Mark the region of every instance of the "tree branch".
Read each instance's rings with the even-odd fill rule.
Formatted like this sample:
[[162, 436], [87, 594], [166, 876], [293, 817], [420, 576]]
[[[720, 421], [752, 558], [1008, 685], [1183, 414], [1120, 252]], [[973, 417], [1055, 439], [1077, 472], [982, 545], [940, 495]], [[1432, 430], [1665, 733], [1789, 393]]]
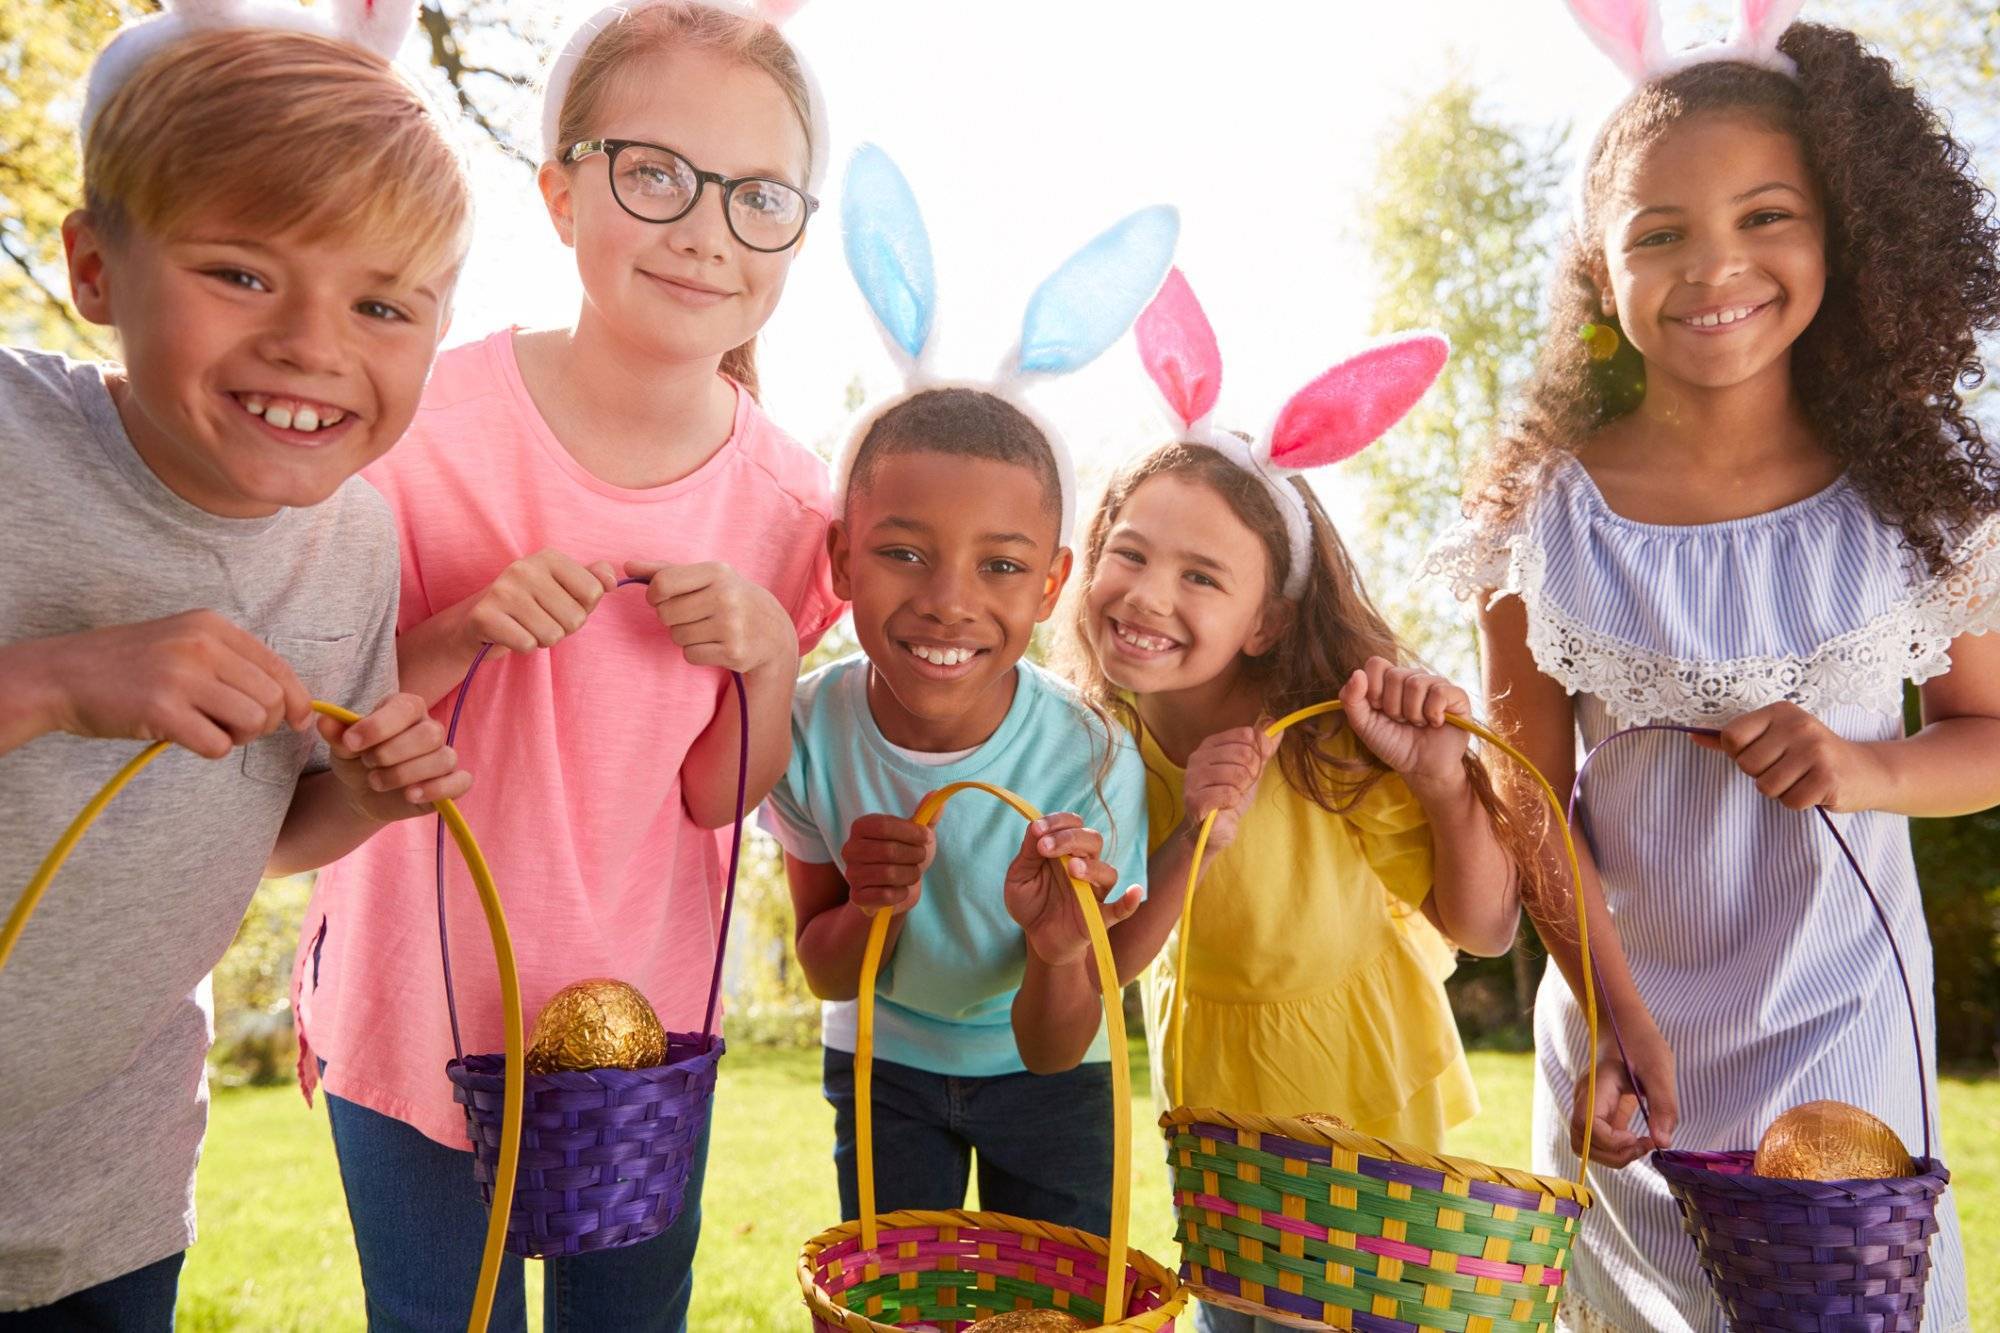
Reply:
[[467, 62], [457, 42], [451, 19], [437, 3], [424, 3], [419, 10], [419, 21], [429, 43], [432, 63], [440, 70], [451, 85], [462, 111], [507, 155], [532, 169], [537, 162], [506, 133], [493, 123], [472, 96], [466, 82], [467, 76], [486, 76], [498, 78], [515, 87], [526, 86], [522, 77]]
[[30, 257], [17, 249], [12, 239], [4, 230], [0, 230], [0, 252], [17, 267], [45, 307], [53, 310], [87, 347], [102, 349], [102, 343], [95, 329], [75, 316], [62, 296], [47, 285], [36, 271]]

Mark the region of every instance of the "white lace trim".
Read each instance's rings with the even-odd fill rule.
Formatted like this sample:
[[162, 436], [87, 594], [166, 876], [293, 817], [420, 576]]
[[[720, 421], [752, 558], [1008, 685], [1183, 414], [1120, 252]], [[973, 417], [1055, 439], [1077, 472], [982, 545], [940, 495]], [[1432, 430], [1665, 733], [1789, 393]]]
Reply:
[[1744, 657], [1713, 661], [1673, 657], [1605, 634], [1567, 613], [1544, 594], [1546, 554], [1525, 530], [1495, 535], [1463, 522], [1427, 556], [1422, 576], [1443, 579], [1461, 601], [1486, 592], [1488, 605], [1506, 596], [1519, 596], [1528, 610], [1528, 645], [1538, 665], [1571, 692], [1596, 696], [1621, 726], [1652, 722], [1713, 726], [1774, 702], [1790, 701], [1817, 715], [1844, 704], [1886, 714], [1900, 708], [1899, 682], [1922, 683], [1950, 670], [1949, 645], [1962, 634], [2000, 630], [2000, 513], [1981, 522], [1954, 552], [1950, 570], [1916, 585], [1898, 603], [1855, 629], [1833, 637], [1806, 655]]

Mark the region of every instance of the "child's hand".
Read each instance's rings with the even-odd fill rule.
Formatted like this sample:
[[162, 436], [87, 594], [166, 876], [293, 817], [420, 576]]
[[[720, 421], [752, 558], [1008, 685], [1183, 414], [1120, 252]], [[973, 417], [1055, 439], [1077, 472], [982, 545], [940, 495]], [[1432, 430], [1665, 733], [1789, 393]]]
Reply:
[[604, 595], [618, 584], [615, 570], [604, 560], [586, 566], [562, 552], [550, 548], [511, 563], [467, 608], [465, 631], [471, 648], [490, 643], [502, 651], [528, 652], [551, 647], [580, 629]]
[[1461, 761], [1469, 746], [1470, 734], [1445, 722], [1447, 715], [1470, 717], [1469, 697], [1464, 690], [1442, 678], [1395, 665], [1379, 657], [1371, 657], [1362, 669], [1355, 671], [1339, 694], [1349, 724], [1357, 736], [1381, 761], [1410, 781], [1447, 784], [1465, 780]]
[[936, 855], [935, 833], [929, 826], [888, 814], [869, 814], [853, 821], [841, 858], [852, 904], [867, 910], [886, 908], [893, 913], [904, 913], [916, 904], [921, 894], [921, 877]]
[[268, 646], [215, 611], [195, 610], [160, 619], [32, 641], [19, 645], [30, 679], [18, 683], [32, 694], [47, 696], [49, 728], [87, 737], [170, 741], [212, 760], [288, 724], [301, 731], [311, 722], [311, 696], [290, 666]]
[[717, 562], [678, 565], [636, 560], [625, 563], [626, 576], [649, 580], [647, 598], [690, 664], [726, 668], [747, 675], [764, 670], [778, 671], [787, 677], [795, 676], [798, 668], [798, 633], [787, 612], [768, 590], [744, 578], [729, 565]]
[[[1626, 1022], [1624, 1059], [1620, 1055], [1616, 1039], [1606, 1036], [1599, 1044], [1595, 1106], [1588, 1103], [1588, 1081], [1577, 1080], [1571, 1126], [1572, 1151], [1580, 1151], [1586, 1120], [1593, 1121], [1591, 1160], [1618, 1169], [1656, 1149], [1671, 1148], [1678, 1117], [1675, 1061], [1671, 1050], [1649, 1017], [1637, 1023]], [[1633, 1079], [1645, 1093], [1647, 1108], [1646, 1134], [1635, 1134], [1629, 1127], [1640, 1106]]]
[[1072, 813], [1056, 813], [1029, 823], [1021, 850], [1007, 870], [1004, 892], [1008, 914], [1024, 929], [1030, 949], [1048, 966], [1061, 967], [1080, 960], [1091, 947], [1088, 927], [1068, 877], [1073, 876], [1087, 884], [1097, 896], [1104, 925], [1108, 929], [1130, 917], [1144, 901], [1145, 891], [1136, 884], [1115, 900], [1109, 898], [1117, 888], [1118, 870], [1099, 859], [1104, 840], [1099, 833], [1084, 827], [1080, 817]]
[[1693, 736], [1696, 744], [1728, 755], [1742, 771], [1754, 778], [1761, 793], [1791, 809], [1803, 811], [1819, 805], [1838, 813], [1880, 805], [1873, 793], [1881, 771], [1867, 747], [1843, 738], [1797, 705], [1785, 701], [1743, 715], [1723, 728], [1719, 737]]
[[1211, 811], [1216, 813], [1206, 849], [1217, 853], [1233, 843], [1241, 816], [1253, 798], [1262, 770], [1279, 746], [1279, 738], [1266, 735], [1260, 727], [1240, 727], [1217, 733], [1204, 739], [1189, 757], [1184, 776], [1184, 807], [1188, 828], [1196, 828]]
[[471, 775], [457, 767], [456, 755], [445, 743], [445, 727], [429, 715], [420, 696], [399, 692], [353, 725], [322, 716], [318, 726], [329, 747], [334, 771], [356, 809], [375, 821], [388, 822], [427, 813], [432, 802], [462, 797], [471, 787]]

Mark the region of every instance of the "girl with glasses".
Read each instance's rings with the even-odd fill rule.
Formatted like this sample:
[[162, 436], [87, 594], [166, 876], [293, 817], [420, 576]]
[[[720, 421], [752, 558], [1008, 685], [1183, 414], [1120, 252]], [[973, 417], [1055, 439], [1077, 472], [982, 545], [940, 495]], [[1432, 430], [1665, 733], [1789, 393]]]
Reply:
[[[772, 424], [758, 406], [753, 342], [777, 304], [814, 207], [810, 192], [827, 144], [809, 77], [779, 31], [749, 11], [674, 0], [625, 0], [581, 24], [549, 73], [539, 186], [554, 228], [575, 254], [585, 297], [570, 328], [506, 332], [443, 354], [404, 446], [368, 475], [396, 512], [403, 553], [399, 653], [402, 681], [443, 715], [482, 643], [496, 646], [464, 708], [464, 744], [492, 761], [468, 808], [502, 883], [529, 1015], [563, 985], [597, 975], [635, 984], [672, 1032], [696, 1031], [703, 1021], [724, 874], [715, 833], [734, 819], [740, 731], [726, 667], [744, 674], [750, 731], [746, 798], [753, 807], [784, 768], [798, 659], [840, 613], [825, 563], [830, 490], [822, 463]], [[439, 965], [429, 822], [324, 872], [299, 952], [296, 987], [306, 1084], [323, 1078], [374, 1329], [461, 1327], [465, 1323], [486, 1222], [472, 1173], [465, 1117], [443, 1072], [453, 1050]], [[548, 1261], [545, 1327], [681, 1330], [687, 1323], [705, 1144], [677, 1223], [639, 1244]], [[491, 966], [466, 957], [455, 996], [466, 1051], [500, 1049], [499, 996], [468, 983]], [[453, 945], [477, 952], [476, 901], [455, 881], [444, 896]], [[519, 1261], [509, 1258], [494, 1328], [526, 1327]], [[650, 583], [608, 597], [621, 575]]]

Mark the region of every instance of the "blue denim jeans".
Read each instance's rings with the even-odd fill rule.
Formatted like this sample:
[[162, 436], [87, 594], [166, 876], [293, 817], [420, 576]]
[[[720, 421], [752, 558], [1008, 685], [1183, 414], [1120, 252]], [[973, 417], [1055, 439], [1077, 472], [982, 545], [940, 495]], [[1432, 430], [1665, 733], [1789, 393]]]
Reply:
[[[330, 1094], [325, 1099], [359, 1255], [370, 1333], [457, 1333], [468, 1323], [484, 1244], [488, 1213], [474, 1184], [471, 1153], [442, 1146], [407, 1124]], [[644, 1333], [685, 1333], [693, 1283], [693, 1262], [701, 1223], [700, 1198], [708, 1146], [706, 1130], [696, 1150], [681, 1216], [667, 1230], [650, 1240], [628, 1247], [544, 1261], [544, 1329]], [[498, 1333], [524, 1333], [527, 1328], [522, 1260], [512, 1254], [504, 1257], [490, 1327]]]
[[[973, 1155], [977, 1154], [980, 1207], [985, 1210], [1069, 1226], [1100, 1236], [1109, 1232], [1114, 1141], [1110, 1067], [1101, 1061], [1048, 1077], [1026, 1073], [981, 1077], [945, 1076], [877, 1059], [873, 1067], [875, 1168], [878, 1211], [964, 1208]], [[854, 1219], [859, 1214], [853, 1057], [847, 1053], [824, 1049], [824, 1095], [835, 1111], [835, 1158], [843, 1218]]]
[[18, 1312], [0, 1314], [0, 1333], [169, 1333], [173, 1329], [177, 1287], [185, 1254], [177, 1253], [152, 1264], [75, 1293], [52, 1304]]

